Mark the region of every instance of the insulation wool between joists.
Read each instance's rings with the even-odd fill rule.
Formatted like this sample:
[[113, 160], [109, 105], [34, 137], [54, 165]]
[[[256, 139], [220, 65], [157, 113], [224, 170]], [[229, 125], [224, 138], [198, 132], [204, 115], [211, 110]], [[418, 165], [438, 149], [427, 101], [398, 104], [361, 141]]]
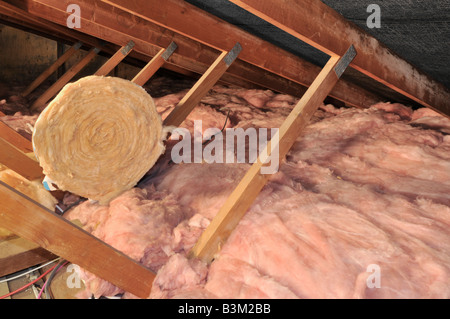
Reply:
[[127, 80], [112, 77], [88, 76], [65, 86], [52, 102], [41, 113], [35, 125], [33, 136], [33, 145], [35, 154], [45, 174], [58, 188], [105, 204], [118, 195], [134, 186], [154, 164], [164, 151], [162, 121], [156, 110], [152, 97], [141, 87]]

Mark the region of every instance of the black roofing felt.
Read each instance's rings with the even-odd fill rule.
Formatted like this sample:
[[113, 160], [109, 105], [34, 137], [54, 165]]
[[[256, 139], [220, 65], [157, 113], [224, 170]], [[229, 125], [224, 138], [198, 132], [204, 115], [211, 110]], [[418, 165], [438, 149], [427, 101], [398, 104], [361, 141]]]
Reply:
[[[400, 56], [439, 82], [450, 88], [450, 0], [338, 0], [322, 0], [329, 6], [365, 30], [386, 45]], [[322, 52], [308, 45], [226, 0], [188, 0], [186, 1], [278, 46], [315, 64], [323, 66], [329, 57]], [[383, 93], [387, 99], [414, 105], [415, 104], [398, 94], [355, 71], [351, 70], [345, 74], [350, 80], [359, 82], [364, 88]], [[380, 28], [369, 28], [366, 21], [373, 12], [367, 10], [370, 4], [378, 4], [381, 11]]]

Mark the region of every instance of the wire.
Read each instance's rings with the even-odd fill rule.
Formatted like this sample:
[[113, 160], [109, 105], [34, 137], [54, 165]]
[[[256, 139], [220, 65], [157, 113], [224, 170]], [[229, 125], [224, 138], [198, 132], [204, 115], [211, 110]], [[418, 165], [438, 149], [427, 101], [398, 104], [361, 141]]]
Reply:
[[48, 270], [39, 277], [31, 282], [18, 289], [14, 291], [9, 293], [2, 296], [0, 296], [0, 299], [3, 299], [13, 295], [23, 290], [32, 285], [41, 279], [53, 270], [58, 265], [54, 265], [53, 267]]
[[61, 258], [57, 258], [45, 264], [39, 266], [24, 273], [22, 273], [16, 276], [2, 280], [1, 279], [0, 284], [6, 282], [11, 281], [26, 275], [30, 273], [40, 269], [46, 266], [47, 266], [52, 263], [55, 262]]
[[51, 273], [49, 277], [44, 284], [42, 288], [37, 297], [37, 299], [40, 299], [43, 292], [45, 291], [46, 299], [50, 299], [50, 295], [48, 289], [49, 286], [54, 277], [59, 270], [69, 262], [65, 260], [61, 260], [56, 266]]
[[222, 129], [218, 132], [215, 134], [211, 136], [210, 137], [209, 139], [204, 141], [202, 144], [203, 145], [207, 144], [208, 142], [212, 140], [212, 138], [219, 134], [220, 133], [222, 133], [226, 127], [227, 122], [229, 117], [230, 111], [230, 109], [229, 109], [226, 117], [225, 122]]

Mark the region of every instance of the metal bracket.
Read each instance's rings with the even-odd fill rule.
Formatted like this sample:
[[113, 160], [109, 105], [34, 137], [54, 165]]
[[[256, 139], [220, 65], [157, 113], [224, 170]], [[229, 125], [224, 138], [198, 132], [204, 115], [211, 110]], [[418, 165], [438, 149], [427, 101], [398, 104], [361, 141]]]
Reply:
[[177, 44], [175, 42], [171, 42], [169, 46], [166, 49], [161, 56], [166, 62], [168, 59], [173, 53], [176, 49], [177, 48]]
[[125, 56], [129, 54], [128, 53], [132, 50], [135, 45], [135, 43], [131, 40], [127, 43], [128, 44], [121, 49], [121, 53]]
[[79, 41], [79, 42], [76, 43], [74, 47], [75, 50], [77, 50], [81, 48], [83, 44], [83, 43]]
[[224, 61], [228, 67], [229, 66], [234, 62], [234, 61], [242, 50], [242, 48], [239, 42], [229, 51], [229, 53], [225, 56]]
[[352, 44], [349, 49], [347, 51], [341, 58], [335, 68], [335, 72], [338, 78], [340, 78], [348, 66], [353, 60], [357, 54], [356, 50]]

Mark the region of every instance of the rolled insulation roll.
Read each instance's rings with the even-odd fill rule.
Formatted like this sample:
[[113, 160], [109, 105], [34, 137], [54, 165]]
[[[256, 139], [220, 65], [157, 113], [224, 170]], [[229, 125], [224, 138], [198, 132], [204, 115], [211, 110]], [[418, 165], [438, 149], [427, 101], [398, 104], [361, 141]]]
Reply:
[[65, 86], [61, 91], [39, 116], [35, 125], [32, 142], [35, 154], [45, 174], [60, 189], [106, 204], [115, 197], [134, 186], [150, 169], [164, 151], [162, 121], [151, 96], [141, 87], [127, 80], [112, 77], [88, 76]]

